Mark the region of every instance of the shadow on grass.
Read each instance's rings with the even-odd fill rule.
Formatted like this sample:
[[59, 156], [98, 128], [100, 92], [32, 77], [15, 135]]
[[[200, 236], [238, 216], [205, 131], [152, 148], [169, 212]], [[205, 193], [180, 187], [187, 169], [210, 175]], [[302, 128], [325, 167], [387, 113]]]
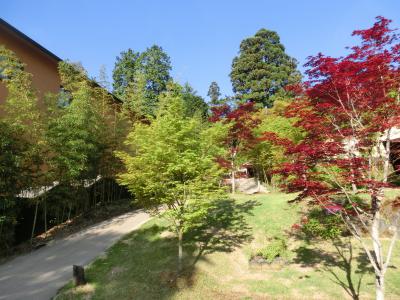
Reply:
[[152, 222], [127, 236], [108, 251], [106, 257], [98, 259], [87, 271], [88, 281], [95, 286], [95, 299], [102, 299], [164, 299], [168, 299], [181, 289], [193, 286], [196, 275], [196, 263], [201, 260], [207, 261], [206, 253], [221, 252], [230, 252], [251, 238], [251, 229], [246, 223], [246, 215], [252, 214], [252, 209], [259, 203], [253, 200], [238, 204], [233, 200], [221, 200], [208, 214], [206, 219], [184, 235], [184, 270], [177, 277], [177, 259], [178, 249], [176, 236], [167, 231], [162, 222]]
[[[299, 263], [303, 266], [313, 267], [317, 267], [317, 265], [321, 265], [321, 269], [330, 273], [333, 277], [332, 281], [344, 289], [349, 296], [356, 300], [359, 300], [360, 289], [363, 277], [367, 273], [373, 271], [369, 265], [369, 261], [365, 253], [361, 252], [355, 258], [354, 255], [351, 240], [347, 240], [346, 242], [342, 241], [334, 241], [333, 244], [336, 250], [336, 253], [329, 253], [316, 249], [312, 249], [302, 246], [295, 250], [297, 256], [294, 260], [295, 263]], [[338, 268], [345, 273], [345, 279], [343, 279], [337, 271], [335, 273], [335, 268]], [[359, 274], [356, 284], [353, 280], [354, 274]], [[352, 269], [356, 266], [355, 270]]]
[[251, 200], [238, 204], [233, 199], [220, 200], [217, 205], [211, 210], [204, 221], [191, 229], [186, 235], [186, 240], [189, 245], [196, 245], [198, 252], [197, 258], [198, 258], [205, 254], [215, 252], [230, 252], [245, 242], [251, 240], [251, 229], [246, 222], [245, 215], [252, 215], [252, 209], [256, 206], [261, 204], [257, 201]]

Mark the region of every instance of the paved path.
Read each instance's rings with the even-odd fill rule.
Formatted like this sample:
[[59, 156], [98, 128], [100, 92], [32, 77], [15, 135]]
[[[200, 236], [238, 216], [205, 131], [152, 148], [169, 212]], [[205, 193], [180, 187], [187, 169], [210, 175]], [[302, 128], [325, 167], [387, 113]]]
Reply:
[[90, 262], [97, 256], [102, 253], [124, 235], [139, 227], [149, 219], [149, 215], [140, 210], [119, 216], [88, 228], [80, 232], [59, 240], [54, 241], [46, 246], [26, 255], [20, 256], [0, 266], [0, 300], [13, 300], [17, 299], [30, 300], [47, 300], [54, 296], [58, 290], [72, 278], [72, 264], [86, 265]]

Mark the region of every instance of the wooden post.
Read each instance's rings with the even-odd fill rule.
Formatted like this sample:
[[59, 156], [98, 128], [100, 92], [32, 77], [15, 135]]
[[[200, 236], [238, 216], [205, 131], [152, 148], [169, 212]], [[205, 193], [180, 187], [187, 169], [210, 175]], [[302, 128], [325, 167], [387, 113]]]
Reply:
[[75, 286], [78, 286], [86, 284], [86, 281], [84, 271], [84, 267], [76, 265], [73, 265], [73, 275]]

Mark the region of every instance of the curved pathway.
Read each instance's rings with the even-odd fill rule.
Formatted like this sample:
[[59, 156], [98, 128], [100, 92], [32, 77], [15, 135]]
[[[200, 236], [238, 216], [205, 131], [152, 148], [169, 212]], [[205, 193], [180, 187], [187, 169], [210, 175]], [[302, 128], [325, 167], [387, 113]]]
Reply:
[[35, 300], [46, 300], [52, 298], [60, 288], [68, 282], [72, 277], [72, 265], [86, 265], [112, 245], [119, 239], [126, 234], [138, 228], [151, 217], [140, 209], [111, 219], [95, 225], [62, 239], [56, 240], [41, 248], [28, 254], [20, 256], [0, 266], [0, 300], [30, 299]]

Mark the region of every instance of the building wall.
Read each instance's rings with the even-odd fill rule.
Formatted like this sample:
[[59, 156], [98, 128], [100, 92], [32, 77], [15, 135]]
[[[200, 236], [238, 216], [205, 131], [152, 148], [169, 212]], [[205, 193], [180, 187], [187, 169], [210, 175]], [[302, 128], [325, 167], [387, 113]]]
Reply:
[[[25, 70], [33, 75], [33, 86], [38, 91], [39, 101], [39, 106], [43, 106], [43, 96], [48, 92], [58, 92], [60, 87], [60, 79], [58, 73], [58, 60], [46, 53], [15, 33], [7, 27], [0, 23], [0, 45], [3, 45], [10, 50], [14, 52], [21, 61], [26, 64]], [[3, 83], [0, 82], [0, 104], [4, 103], [7, 95], [7, 91]]]

